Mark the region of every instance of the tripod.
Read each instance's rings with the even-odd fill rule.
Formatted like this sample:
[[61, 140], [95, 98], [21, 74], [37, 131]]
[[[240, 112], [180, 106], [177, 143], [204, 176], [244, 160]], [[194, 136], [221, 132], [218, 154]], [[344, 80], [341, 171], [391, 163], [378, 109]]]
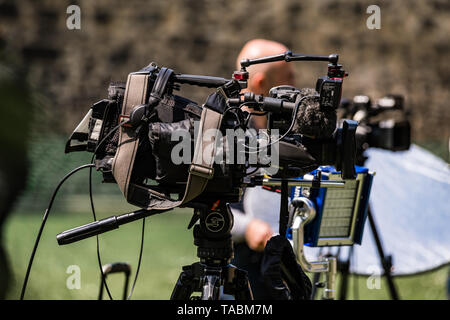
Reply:
[[[370, 227], [376, 246], [381, 265], [388, 284], [391, 300], [398, 300], [399, 298], [398, 294], [393, 278], [391, 271], [392, 267], [392, 257], [385, 255], [381, 239], [378, 231], [376, 225], [371, 209], [369, 204], [367, 215]], [[338, 263], [342, 276], [342, 280], [340, 288], [340, 293], [339, 300], [345, 300], [347, 296], [347, 290], [349, 277], [350, 263], [353, 254], [353, 250], [351, 250], [348, 257], [346, 261], [342, 261]], [[361, 151], [357, 151], [357, 161], [358, 165], [364, 166], [368, 158], [367, 156], [363, 155]]]
[[[390, 295], [392, 300], [398, 300], [399, 298], [395, 284], [393, 278], [391, 271], [392, 265], [392, 257], [385, 255], [382, 243], [375, 222], [375, 221], [369, 205], [368, 212], [368, 218], [371, 230], [376, 244], [377, 250], [382, 267], [388, 284]], [[342, 282], [341, 280], [339, 299], [341, 300], [345, 300], [347, 296], [347, 290], [349, 278], [350, 262], [353, 253], [352, 249], [346, 261], [341, 261], [338, 263], [342, 276]]]
[[[236, 300], [253, 300], [253, 296], [247, 276], [247, 272], [237, 268], [229, 263], [233, 257], [233, 243], [231, 237], [231, 229], [233, 225], [233, 217], [228, 206], [222, 205], [218, 201], [211, 205], [213, 206], [196, 208], [194, 214], [188, 228], [193, 227], [194, 243], [197, 247], [197, 255], [201, 261], [183, 267], [171, 296], [171, 300], [187, 300], [191, 299], [212, 300], [219, 300], [221, 295], [221, 288], [223, 288], [223, 293], [233, 295]], [[200, 292], [202, 296], [191, 296], [196, 292]], [[200, 224], [194, 224], [199, 220]]]

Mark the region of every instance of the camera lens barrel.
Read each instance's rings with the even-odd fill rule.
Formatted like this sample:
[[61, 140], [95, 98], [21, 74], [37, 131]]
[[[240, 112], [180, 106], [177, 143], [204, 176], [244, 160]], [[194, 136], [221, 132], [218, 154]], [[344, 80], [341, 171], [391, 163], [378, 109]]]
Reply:
[[291, 113], [293, 109], [294, 111], [295, 105], [295, 103], [291, 102], [281, 99], [269, 97], [264, 97], [264, 99], [262, 105], [263, 110], [275, 113]]

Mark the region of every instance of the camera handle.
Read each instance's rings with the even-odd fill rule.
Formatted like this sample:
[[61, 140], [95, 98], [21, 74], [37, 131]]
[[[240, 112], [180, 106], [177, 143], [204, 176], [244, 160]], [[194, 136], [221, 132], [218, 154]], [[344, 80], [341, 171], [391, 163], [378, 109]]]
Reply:
[[290, 205], [290, 212], [293, 216], [292, 221], [292, 240], [295, 254], [300, 265], [304, 270], [313, 273], [325, 273], [323, 299], [327, 300], [331, 300], [335, 299], [336, 285], [337, 261], [335, 257], [327, 257], [320, 261], [308, 261], [305, 256], [304, 251], [304, 226], [312, 220], [313, 220], [316, 214], [313, 203], [307, 197], [298, 197], [293, 199]]
[[126, 224], [146, 217], [165, 212], [172, 209], [164, 210], [146, 210], [142, 209], [136, 211], [106, 218], [89, 223], [75, 228], [64, 231], [58, 234], [56, 238], [59, 245], [64, 245], [72, 243], [110, 231], [116, 229], [118, 229], [120, 225]]
[[249, 77], [249, 74], [246, 68], [252, 65], [258, 64], [275, 62], [280, 61], [290, 62], [295, 61], [318, 61], [329, 62], [328, 67], [328, 77], [332, 80], [341, 80], [349, 74], [343, 70], [341, 65], [338, 64], [339, 54], [320, 55], [296, 54], [289, 50], [287, 51], [276, 55], [266, 56], [258, 58], [252, 59], [244, 59], [240, 61], [241, 70], [233, 72], [233, 79], [237, 80], [243, 89], [247, 87], [247, 81]]
[[338, 60], [340, 55], [336, 54], [331, 54], [327, 56], [325, 55], [318, 55], [296, 54], [291, 52], [293, 51], [287, 51], [280, 54], [253, 59], [244, 59], [240, 61], [241, 68], [245, 68], [255, 64], [267, 63], [279, 61], [284, 61], [288, 62], [295, 61], [321, 61], [330, 62], [330, 64], [337, 65]]

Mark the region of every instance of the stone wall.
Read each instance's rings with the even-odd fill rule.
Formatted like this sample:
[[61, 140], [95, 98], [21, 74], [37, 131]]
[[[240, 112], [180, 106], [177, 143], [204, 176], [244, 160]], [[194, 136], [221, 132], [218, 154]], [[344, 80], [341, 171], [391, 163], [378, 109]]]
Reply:
[[[450, 133], [449, 90], [450, 76], [449, 50], [450, 18], [450, 2], [443, 0], [415, 1], [358, 1], [324, 0], [319, 1], [273, 0], [248, 1], [238, 0], [181, 0], [177, 1], [159, 0], [142, 1], [138, 0], [56, 1], [0, 1], [0, 46], [25, 67], [30, 81], [48, 97], [47, 111], [54, 115], [52, 128], [64, 133], [70, 132], [93, 102], [105, 96], [108, 83], [112, 80], [125, 80], [128, 73], [137, 70], [152, 61], [184, 73], [203, 74], [229, 77], [234, 69], [236, 55], [245, 41], [254, 38], [267, 38], [283, 42], [295, 52], [319, 54], [339, 53], [343, 64], [350, 73], [344, 89], [344, 96], [350, 97], [356, 94], [367, 94], [376, 99], [389, 92], [404, 94], [408, 108], [412, 110], [413, 136], [414, 140], [429, 139], [448, 140]], [[317, 77], [325, 73], [326, 65], [319, 63], [296, 63], [296, 73], [299, 87], [313, 87]], [[81, 30], [68, 30], [66, 24], [66, 9], [71, 3], [81, 7]], [[369, 30], [366, 25], [366, 9], [372, 3], [381, 7], [381, 30]], [[182, 94], [202, 102], [210, 91], [192, 87], [182, 89]]]

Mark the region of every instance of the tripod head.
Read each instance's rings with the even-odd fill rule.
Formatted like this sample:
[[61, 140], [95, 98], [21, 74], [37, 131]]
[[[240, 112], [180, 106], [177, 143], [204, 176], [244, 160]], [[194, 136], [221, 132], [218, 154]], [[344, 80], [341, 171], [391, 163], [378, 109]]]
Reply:
[[188, 229], [193, 227], [194, 245], [198, 246], [197, 255], [202, 263], [206, 263], [221, 266], [227, 265], [233, 257], [233, 246], [231, 238], [231, 230], [233, 226], [233, 216], [228, 205], [218, 200], [209, 204], [205, 204], [194, 209], [194, 214], [189, 224]]

